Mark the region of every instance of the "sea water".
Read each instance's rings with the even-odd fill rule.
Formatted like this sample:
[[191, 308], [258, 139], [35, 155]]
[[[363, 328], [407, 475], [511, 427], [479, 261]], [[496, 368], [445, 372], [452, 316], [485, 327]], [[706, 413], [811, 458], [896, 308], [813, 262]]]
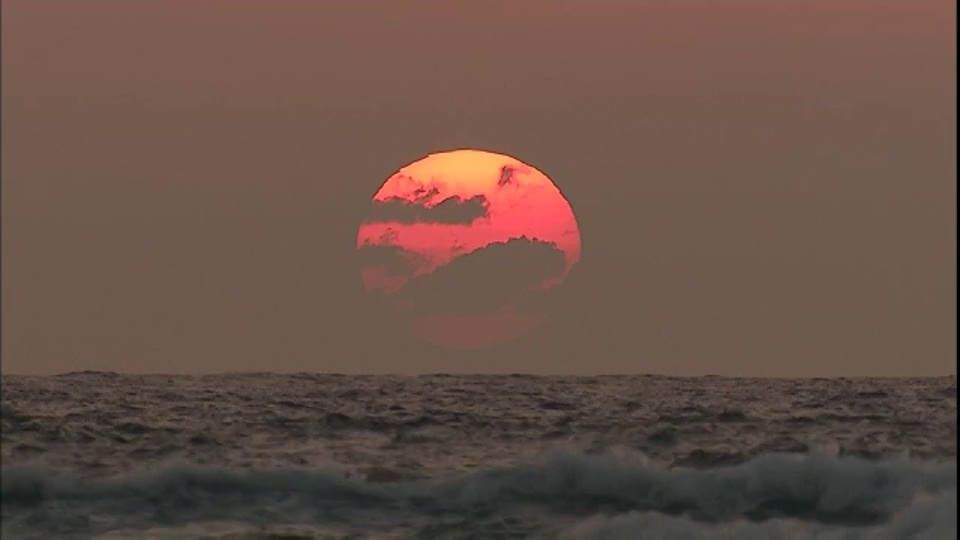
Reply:
[[677, 378], [653, 376], [550, 377], [525, 376], [359, 376], [266, 373], [199, 376], [133, 376], [93, 371], [48, 377], [2, 376], [2, 538], [351, 538], [792, 539], [957, 538], [957, 418], [955, 378], [897, 379], [791, 379]]

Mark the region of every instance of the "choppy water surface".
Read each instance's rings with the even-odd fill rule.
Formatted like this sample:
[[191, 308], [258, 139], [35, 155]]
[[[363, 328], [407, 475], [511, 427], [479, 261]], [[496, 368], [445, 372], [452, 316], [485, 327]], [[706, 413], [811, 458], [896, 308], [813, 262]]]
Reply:
[[956, 378], [796, 380], [648, 377], [423, 376], [415, 377], [256, 374], [203, 376], [131, 376], [103, 373], [77, 373], [53, 377], [2, 377], [2, 538], [345, 538], [837, 538], [957, 538]]

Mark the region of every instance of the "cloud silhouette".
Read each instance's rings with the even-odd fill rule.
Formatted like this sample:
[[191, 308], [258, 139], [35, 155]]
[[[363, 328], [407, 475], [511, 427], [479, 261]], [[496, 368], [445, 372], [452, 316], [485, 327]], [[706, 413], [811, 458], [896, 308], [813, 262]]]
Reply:
[[565, 255], [554, 244], [522, 237], [503, 242], [497, 242], [459, 257], [430, 273], [411, 279], [397, 294], [398, 301], [413, 304], [412, 314], [420, 315], [435, 312], [472, 312], [496, 309], [529, 294], [537, 294], [529, 290], [546, 280], [561, 276], [566, 267]]
[[366, 244], [357, 249], [360, 267], [382, 266], [387, 276], [404, 276], [412, 274], [420, 262], [417, 254], [406, 250], [396, 245], [380, 245]]
[[435, 205], [429, 206], [427, 202], [439, 192], [435, 188], [418, 194], [417, 198], [411, 201], [398, 197], [393, 197], [380, 201], [373, 201], [373, 206], [364, 223], [387, 222], [393, 222], [407, 224], [418, 223], [469, 224], [478, 219], [486, 216], [489, 203], [486, 197], [482, 195], [477, 195], [468, 199], [464, 199], [455, 196], [447, 198]]
[[499, 178], [497, 183], [498, 187], [502, 187], [512, 182], [515, 172], [515, 168], [508, 166], [503, 166], [501, 169]]

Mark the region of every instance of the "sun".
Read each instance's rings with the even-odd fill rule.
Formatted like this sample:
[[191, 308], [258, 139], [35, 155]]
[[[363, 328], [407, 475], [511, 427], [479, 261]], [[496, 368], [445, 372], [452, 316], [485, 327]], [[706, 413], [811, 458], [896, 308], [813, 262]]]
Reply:
[[511, 156], [479, 150], [463, 149], [431, 154], [405, 166], [389, 177], [372, 198], [370, 211], [358, 230], [357, 243], [364, 286], [400, 316], [412, 334], [435, 343], [456, 348], [471, 348], [496, 344], [521, 336], [546, 320], [541, 300], [554, 293], [581, 255], [580, 231], [571, 206], [553, 182], [541, 171]]

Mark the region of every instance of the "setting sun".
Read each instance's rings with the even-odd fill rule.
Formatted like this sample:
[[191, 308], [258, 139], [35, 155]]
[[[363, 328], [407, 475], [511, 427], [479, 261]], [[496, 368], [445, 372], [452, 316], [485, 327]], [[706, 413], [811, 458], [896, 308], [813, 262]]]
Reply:
[[[357, 246], [362, 258], [361, 276], [367, 289], [384, 297], [396, 311], [413, 315], [409, 320], [411, 333], [432, 341], [455, 347], [471, 347], [496, 343], [521, 335], [544, 319], [540, 314], [527, 312], [519, 307], [524, 300], [560, 284], [580, 257], [580, 234], [572, 209], [553, 182], [540, 171], [510, 156], [476, 150], [457, 150], [430, 155], [404, 167], [389, 177], [372, 199], [372, 210], [358, 231]], [[475, 306], [478, 295], [483, 297], [482, 310]]]

